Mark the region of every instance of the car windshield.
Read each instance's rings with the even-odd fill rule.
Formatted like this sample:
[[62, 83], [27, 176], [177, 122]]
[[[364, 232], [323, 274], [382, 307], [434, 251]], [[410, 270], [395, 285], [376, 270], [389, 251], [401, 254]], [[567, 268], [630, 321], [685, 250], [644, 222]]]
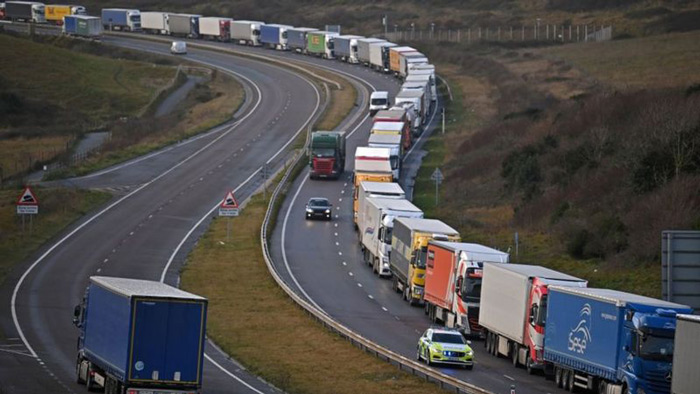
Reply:
[[375, 98], [371, 100], [371, 104], [374, 105], [384, 105], [387, 103], [387, 99], [383, 98]]
[[432, 338], [433, 342], [445, 343], [456, 344], [465, 344], [465, 341], [461, 334], [441, 333], [434, 333]]
[[328, 207], [329, 205], [328, 201], [324, 199], [311, 199], [309, 203], [309, 206], [314, 207]]
[[640, 355], [642, 358], [654, 360], [666, 360], [670, 361], [673, 357], [674, 341], [674, 337], [664, 337], [652, 335], [643, 335], [640, 339], [639, 349]]

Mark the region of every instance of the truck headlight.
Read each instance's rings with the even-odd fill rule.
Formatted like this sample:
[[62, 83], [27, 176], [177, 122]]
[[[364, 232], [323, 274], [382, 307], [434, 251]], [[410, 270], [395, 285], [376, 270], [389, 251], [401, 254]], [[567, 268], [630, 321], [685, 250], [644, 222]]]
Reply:
[[388, 268], [389, 267], [389, 263], [385, 262], [383, 263], [383, 267]]

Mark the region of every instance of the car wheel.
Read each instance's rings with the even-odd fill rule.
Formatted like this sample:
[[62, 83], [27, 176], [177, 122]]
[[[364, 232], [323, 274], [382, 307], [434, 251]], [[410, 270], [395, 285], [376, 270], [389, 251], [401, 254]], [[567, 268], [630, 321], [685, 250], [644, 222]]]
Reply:
[[428, 366], [432, 366], [433, 364], [431, 360], [431, 358], [429, 350], [426, 347], [425, 353], [425, 357], [426, 363]]
[[421, 356], [420, 347], [418, 347], [416, 353], [416, 359], [417, 361], [421, 361]]

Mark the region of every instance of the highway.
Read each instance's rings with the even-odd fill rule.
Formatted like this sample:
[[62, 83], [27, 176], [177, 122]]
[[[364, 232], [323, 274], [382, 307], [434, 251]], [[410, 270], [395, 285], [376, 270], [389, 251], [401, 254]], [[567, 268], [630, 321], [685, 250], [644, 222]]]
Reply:
[[[115, 192], [115, 196], [107, 206], [90, 214], [48, 244], [12, 273], [1, 290], [3, 302], [0, 311], [0, 324], [6, 336], [0, 348], [0, 388], [7, 393], [82, 392], [85, 388], [74, 383], [77, 333], [71, 322], [73, 306], [80, 302], [90, 275], [118, 276], [165, 281], [177, 285], [177, 274], [187, 254], [208, 224], [211, 210], [228, 190], [235, 189], [240, 201], [246, 198], [261, 184], [260, 167], [268, 161], [272, 167], [289, 158], [285, 149], [297, 133], [303, 132], [322, 106], [317, 88], [304, 77], [278, 66], [222, 54], [191, 49], [186, 58], [231, 71], [246, 86], [246, 103], [232, 121], [207, 133], [146, 156], [86, 177], [69, 180], [75, 186], [108, 189]], [[242, 371], [239, 365], [229, 360], [213, 346], [208, 345], [203, 382], [206, 393], [275, 392], [272, 388], [257, 378]], [[123, 38], [104, 39], [109, 43], [145, 50], [167, 53], [169, 45]]]

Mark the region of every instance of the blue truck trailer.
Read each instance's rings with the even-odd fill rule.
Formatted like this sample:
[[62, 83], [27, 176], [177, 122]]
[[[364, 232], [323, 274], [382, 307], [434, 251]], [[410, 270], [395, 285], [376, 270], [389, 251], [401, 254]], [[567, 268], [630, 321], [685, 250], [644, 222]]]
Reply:
[[544, 359], [553, 368], [554, 380], [558, 386], [568, 390], [587, 389], [603, 394], [653, 394], [670, 393], [676, 315], [692, 313], [692, 309], [687, 306], [633, 294], [607, 289], [550, 286], [549, 290], [544, 343]]
[[318, 29], [312, 28], [296, 27], [288, 30], [288, 41], [287, 43], [290, 50], [302, 53], [306, 53], [307, 49], [307, 33], [318, 31]]
[[76, 369], [78, 383], [86, 384], [89, 391], [104, 388], [106, 393], [125, 393], [134, 394], [157, 393], [161, 394], [199, 393], [201, 389], [207, 306], [207, 299], [158, 282], [110, 277], [92, 276], [82, 303], [74, 309], [74, 322], [80, 330], [78, 341], [78, 353]]
[[101, 10], [101, 17], [104, 29], [107, 30], [136, 31], [141, 31], [141, 18], [140, 11], [135, 9], [129, 9], [110, 8]]
[[260, 31], [261, 32], [260, 41], [263, 45], [273, 49], [282, 50], [287, 50], [288, 48], [287, 42], [288, 38], [288, 30], [292, 28], [292, 26], [276, 24], [267, 24], [261, 26]]

